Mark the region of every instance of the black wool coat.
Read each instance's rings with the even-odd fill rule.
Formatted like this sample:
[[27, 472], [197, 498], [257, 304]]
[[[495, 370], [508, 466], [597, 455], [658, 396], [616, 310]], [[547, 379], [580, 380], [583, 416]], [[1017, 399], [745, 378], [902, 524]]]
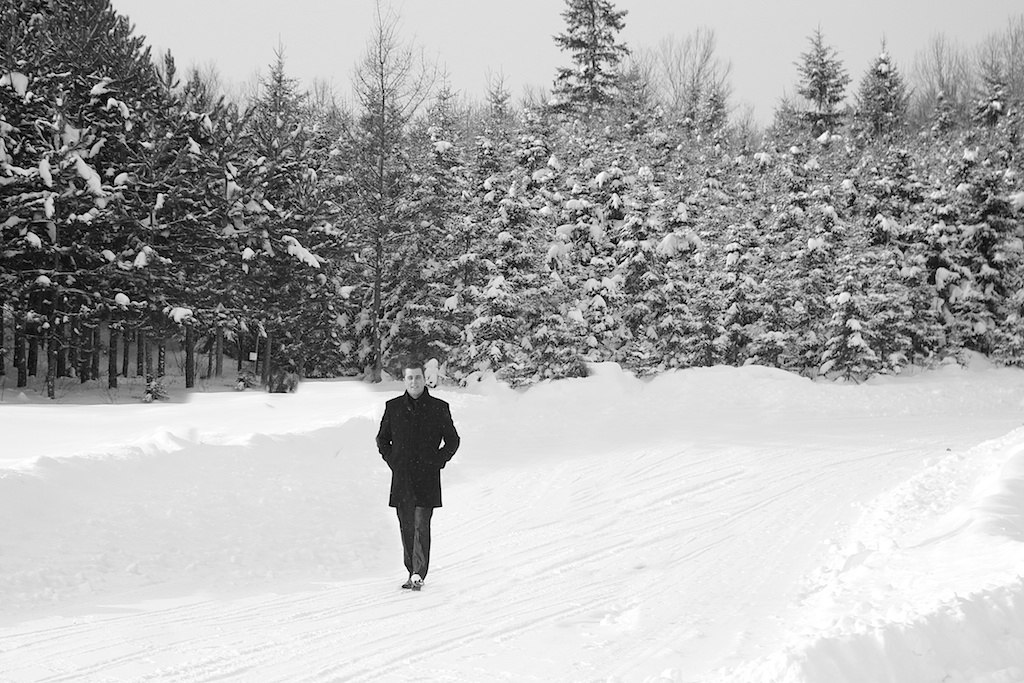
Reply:
[[453, 456], [460, 445], [460, 438], [453, 423], [448, 403], [432, 396], [425, 388], [419, 399], [413, 399], [406, 393], [387, 402], [376, 439], [378, 451], [392, 471], [389, 505], [394, 508], [404, 503], [424, 507], [442, 507], [440, 471]]

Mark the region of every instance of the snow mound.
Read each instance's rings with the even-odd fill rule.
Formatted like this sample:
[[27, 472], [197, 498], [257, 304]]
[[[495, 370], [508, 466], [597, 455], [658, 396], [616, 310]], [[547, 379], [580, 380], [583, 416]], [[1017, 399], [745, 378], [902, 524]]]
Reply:
[[[1024, 428], [998, 440], [983, 444], [964, 456], [951, 454], [877, 499], [855, 524], [843, 549], [834, 548], [833, 559], [812, 578], [813, 587], [805, 602], [804, 627], [791, 633], [785, 647], [773, 655], [742, 666], [722, 676], [728, 682], [831, 683], [937, 681], [952, 683], [1006, 683], [1024, 681], [1024, 496]], [[966, 496], [961, 489], [969, 480], [978, 482]]]
[[244, 591], [271, 582], [305, 582], [357, 577], [381, 567], [383, 551], [393, 536], [392, 520], [377, 503], [387, 483], [371, 448], [377, 425], [368, 418], [355, 418], [340, 425], [301, 435], [256, 436], [241, 444], [202, 444], [163, 431], [108, 458], [40, 458], [29, 471], [0, 470], [0, 517], [19, 522], [0, 531], [0, 547], [17, 548], [17, 553], [4, 554], [1, 561], [0, 604], [7, 613], [111, 595], [158, 589], [160, 595], [177, 585]]

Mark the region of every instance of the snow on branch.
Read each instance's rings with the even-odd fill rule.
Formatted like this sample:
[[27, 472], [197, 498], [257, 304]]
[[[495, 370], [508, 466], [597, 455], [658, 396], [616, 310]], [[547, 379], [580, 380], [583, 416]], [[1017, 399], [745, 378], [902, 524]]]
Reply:
[[104, 108], [106, 110], [117, 109], [125, 121], [131, 118], [131, 112], [127, 104], [115, 98], [109, 97]]
[[320, 268], [321, 264], [321, 259], [301, 245], [294, 237], [285, 235], [282, 239], [287, 245], [287, 252], [291, 255], [295, 256], [298, 260], [314, 268]]
[[161, 264], [166, 264], [171, 263], [170, 259], [159, 255], [151, 246], [145, 244], [137, 253], [131, 267], [135, 269], [142, 269], [147, 267], [154, 262]]
[[85, 182], [90, 192], [97, 197], [104, 197], [106, 194], [102, 187], [101, 179], [97, 171], [87, 164], [79, 155], [76, 154], [71, 157], [78, 174]]
[[699, 237], [693, 231], [680, 232], [676, 231], [668, 234], [662, 239], [656, 248], [657, 253], [662, 256], [668, 258], [674, 258], [681, 254], [689, 251], [693, 249], [698, 249], [703, 246]]
[[192, 322], [195, 320], [193, 310], [189, 308], [178, 306], [169, 306], [164, 309], [164, 313], [177, 324], [182, 324], [188, 322]]
[[28, 79], [25, 74], [18, 72], [10, 72], [0, 77], [0, 87], [5, 86], [9, 87], [17, 93], [20, 97], [25, 97], [28, 89]]

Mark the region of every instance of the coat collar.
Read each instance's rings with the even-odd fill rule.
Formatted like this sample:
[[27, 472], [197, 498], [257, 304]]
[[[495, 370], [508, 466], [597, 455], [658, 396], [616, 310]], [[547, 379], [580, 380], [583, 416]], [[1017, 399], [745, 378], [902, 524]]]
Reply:
[[413, 399], [407, 390], [403, 395], [403, 396], [408, 406], [411, 408], [418, 405], [422, 405], [427, 401], [425, 400], [431, 398], [428, 387], [424, 387], [423, 392], [418, 399]]

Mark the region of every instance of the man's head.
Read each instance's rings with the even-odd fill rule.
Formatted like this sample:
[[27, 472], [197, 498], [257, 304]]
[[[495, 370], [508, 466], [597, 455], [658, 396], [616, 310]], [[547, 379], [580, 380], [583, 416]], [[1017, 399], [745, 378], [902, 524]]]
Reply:
[[413, 399], [418, 398], [423, 392], [425, 388], [425, 373], [423, 364], [415, 361], [411, 361], [404, 364], [403, 375], [404, 383], [406, 390]]

